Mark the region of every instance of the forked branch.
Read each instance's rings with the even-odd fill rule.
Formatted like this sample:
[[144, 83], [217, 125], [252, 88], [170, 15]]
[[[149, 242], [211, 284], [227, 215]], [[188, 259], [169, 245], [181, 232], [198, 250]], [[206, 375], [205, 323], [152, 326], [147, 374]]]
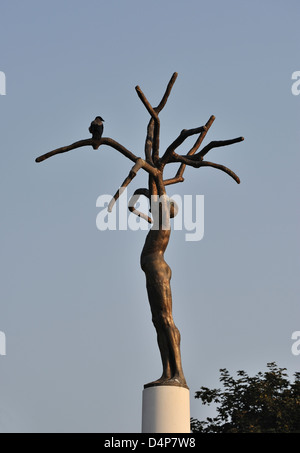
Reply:
[[[139, 86], [136, 86], [136, 91], [139, 97], [154, 121], [154, 127], [151, 131], [151, 129], [147, 131], [150, 132], [151, 136], [150, 140], [152, 145], [153, 150], [152, 155], [152, 162], [155, 164], [158, 159], [159, 153], [159, 148], [160, 126], [160, 121], [158, 115], [158, 114], [155, 110], [151, 105], [142, 91]], [[148, 159], [150, 156], [149, 151], [148, 153]]]
[[[156, 163], [159, 157], [159, 143], [157, 143], [159, 131], [160, 126], [157, 127], [158, 115], [164, 107], [166, 105], [167, 101], [178, 75], [178, 73], [174, 72], [168, 84], [165, 92], [160, 102], [157, 107], [153, 108], [145, 96], [141, 89], [137, 85], [136, 89], [137, 93], [150, 114], [151, 116], [147, 129], [147, 133], [145, 145], [145, 155], [146, 161], [151, 163], [155, 162]], [[154, 125], [156, 119], [156, 130]]]
[[166, 164], [173, 161], [172, 157], [176, 149], [189, 137], [206, 131], [207, 130], [206, 126], [202, 126], [197, 128], [191, 129], [183, 129], [180, 134], [169, 146], [162, 157], [159, 162], [159, 166], [162, 170]]
[[[197, 139], [195, 143], [188, 153], [188, 156], [193, 155], [198, 149], [202, 143], [215, 118], [213, 114], [209, 119], [205, 125], [206, 129], [206, 130], [202, 131]], [[179, 183], [184, 181], [183, 175], [186, 167], [186, 164], [182, 163], [179, 168], [175, 176], [175, 177], [165, 180], [163, 184], [168, 185]]]
[[182, 156], [175, 153], [172, 154], [171, 162], [181, 162], [181, 163], [195, 168], [206, 167], [211, 167], [216, 168], [226, 173], [230, 176], [239, 184], [240, 180], [238, 176], [231, 170], [223, 165], [217, 164], [212, 162], [204, 161], [203, 160], [204, 155], [206, 155], [208, 151], [212, 149], [212, 148], [229, 145], [243, 141], [244, 139], [243, 137], [239, 137], [234, 139], [222, 141], [214, 141], [209, 144], [201, 151], [195, 155], [190, 155]]

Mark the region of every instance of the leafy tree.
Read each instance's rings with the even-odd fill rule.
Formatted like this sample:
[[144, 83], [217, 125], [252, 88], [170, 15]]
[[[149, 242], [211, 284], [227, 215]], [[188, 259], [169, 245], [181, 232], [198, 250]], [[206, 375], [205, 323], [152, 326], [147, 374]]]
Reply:
[[300, 433], [300, 371], [294, 374], [295, 380], [291, 384], [287, 377], [286, 368], [279, 368], [274, 361], [267, 364], [268, 371], [259, 373], [253, 377], [249, 377], [245, 371], [237, 371], [238, 378], [234, 379], [226, 369], [220, 369], [220, 381], [225, 389], [210, 389], [204, 386], [195, 394], [195, 398], [201, 399], [203, 404], [217, 403], [217, 416], [213, 418], [207, 418], [204, 422], [191, 418], [191, 426], [192, 432], [211, 433]]

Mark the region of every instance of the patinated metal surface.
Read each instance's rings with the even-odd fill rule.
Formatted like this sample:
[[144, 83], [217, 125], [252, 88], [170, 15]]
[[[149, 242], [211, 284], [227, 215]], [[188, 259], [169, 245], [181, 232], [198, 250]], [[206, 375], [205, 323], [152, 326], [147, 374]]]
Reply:
[[[178, 137], [174, 140], [160, 157], [160, 123], [159, 114], [166, 104], [171, 91], [178, 74], [174, 73], [169, 82], [161, 101], [154, 109], [140, 88], [136, 86], [136, 92], [150, 115], [145, 145], [145, 158], [138, 157], [122, 145], [111, 138], [102, 136], [103, 129], [102, 118], [97, 116], [89, 129], [92, 134], [92, 138], [79, 141], [71, 145], [59, 148], [37, 158], [35, 162], [40, 162], [54, 155], [66, 152], [79, 147], [90, 146], [97, 150], [101, 145], [110, 146], [132, 161], [134, 165], [109, 204], [108, 210], [111, 211], [116, 201], [141, 168], [149, 174], [148, 188], [142, 188], [137, 190], [129, 204], [130, 211], [143, 218], [153, 225], [147, 236], [141, 256], [141, 267], [145, 274], [147, 291], [152, 315], [152, 320], [156, 330], [158, 344], [161, 356], [163, 372], [162, 377], [144, 386], [161, 385], [174, 385], [187, 387], [182, 367], [180, 348], [180, 334], [174, 323], [172, 312], [172, 298], [170, 282], [171, 278], [171, 270], [164, 258], [164, 253], [169, 242], [171, 230], [170, 219], [176, 215], [177, 206], [169, 199], [166, 193], [166, 186], [184, 181], [183, 175], [187, 165], [195, 168], [206, 167], [213, 167], [226, 173], [239, 183], [239, 178], [234, 172], [225, 166], [204, 160], [205, 155], [213, 148], [229, 145], [242, 141], [243, 137], [228, 140], [211, 142], [198, 152], [200, 146], [215, 118], [211, 116], [205, 125], [195, 128], [182, 130]], [[181, 155], [174, 152], [188, 137], [196, 135], [197, 139], [187, 154]], [[140, 195], [148, 198], [150, 210], [149, 215], [136, 210], [134, 205]], [[164, 180], [163, 176], [164, 168], [168, 163], [180, 163], [179, 169], [174, 177]]]

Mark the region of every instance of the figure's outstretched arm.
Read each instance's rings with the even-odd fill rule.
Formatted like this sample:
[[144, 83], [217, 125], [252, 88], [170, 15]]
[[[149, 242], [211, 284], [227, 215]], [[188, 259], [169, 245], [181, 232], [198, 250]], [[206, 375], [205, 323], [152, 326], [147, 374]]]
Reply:
[[111, 212], [113, 207], [115, 203], [123, 192], [124, 190], [130, 183], [134, 178], [139, 170], [143, 165], [143, 159], [139, 158], [136, 162], [136, 163], [132, 168], [130, 171], [128, 176], [126, 177], [121, 186], [115, 194], [113, 198], [111, 200], [108, 206], [108, 212]]
[[92, 139], [84, 139], [86, 140], [81, 140], [74, 143], [70, 145], [59, 148], [51, 151], [45, 154], [40, 156], [35, 159], [35, 162], [39, 163], [55, 155], [62, 153], [64, 153], [77, 148], [87, 146], [93, 146], [96, 142]]
[[97, 150], [101, 145], [106, 145], [115, 149], [132, 161], [136, 163], [139, 162], [139, 168], [142, 168], [151, 175], [156, 176], [157, 172], [156, 168], [144, 160], [137, 156], [127, 149], [122, 145], [111, 138], [107, 137], [103, 137], [99, 140], [91, 139], [81, 140], [70, 145], [66, 146], [56, 149], [36, 158], [36, 162], [41, 162], [53, 156], [58, 154], [67, 152], [80, 147], [89, 146], [97, 146]]

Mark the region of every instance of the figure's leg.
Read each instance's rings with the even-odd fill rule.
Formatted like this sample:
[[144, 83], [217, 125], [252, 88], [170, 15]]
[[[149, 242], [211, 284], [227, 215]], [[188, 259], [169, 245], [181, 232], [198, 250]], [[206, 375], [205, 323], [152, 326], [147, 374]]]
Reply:
[[155, 275], [155, 279], [147, 279], [147, 287], [152, 315], [152, 320], [156, 330], [157, 334], [158, 345], [160, 350], [163, 367], [163, 373], [160, 379], [151, 384], [170, 384], [173, 382], [178, 385], [186, 385], [181, 363], [180, 344], [180, 333], [174, 323], [172, 313], [172, 297], [170, 285], [171, 270], [162, 257], [159, 264], [159, 270]]
[[155, 381], [152, 382], [146, 385], [146, 386], [163, 384], [168, 381], [172, 378], [172, 372], [170, 363], [169, 358], [169, 354], [167, 341], [166, 337], [161, 327], [159, 322], [159, 326], [155, 321], [155, 319], [153, 319], [153, 323], [155, 327], [157, 334], [157, 340], [162, 362], [163, 370], [161, 377]]
[[172, 297], [170, 284], [171, 276], [171, 269], [165, 261], [163, 253], [168, 243], [170, 231], [161, 229], [159, 230], [151, 229], [146, 239], [145, 245], [141, 257], [141, 266], [146, 276], [146, 283], [149, 301], [152, 314], [152, 320], [157, 333], [157, 338], [163, 366], [163, 372], [161, 378], [145, 386], [164, 384], [169, 385], [180, 385], [187, 386], [182, 369], [180, 351], [180, 334], [174, 323], [172, 313]]
[[171, 381], [178, 382], [183, 385], [186, 385], [185, 377], [184, 376], [182, 367], [180, 347], [180, 333], [178, 329], [175, 325], [172, 318], [171, 326], [167, 328], [166, 333], [168, 339], [169, 345], [170, 356], [170, 360], [172, 364], [172, 374]]
[[186, 383], [183, 372], [181, 360], [180, 345], [180, 333], [178, 329], [175, 325], [173, 320], [172, 313], [162, 314], [160, 322], [161, 326], [162, 335], [167, 348], [168, 363], [171, 371], [170, 376], [168, 380], [181, 385], [186, 385]]

